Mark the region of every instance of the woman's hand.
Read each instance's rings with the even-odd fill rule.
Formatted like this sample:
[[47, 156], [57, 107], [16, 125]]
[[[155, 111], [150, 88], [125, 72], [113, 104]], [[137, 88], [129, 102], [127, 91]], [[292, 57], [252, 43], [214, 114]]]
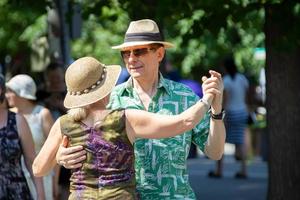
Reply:
[[211, 104], [212, 113], [217, 114], [215, 113], [220, 113], [222, 110], [222, 105], [223, 93], [224, 87], [221, 74], [215, 71], [211, 70], [209, 72], [211, 76], [208, 78], [205, 76], [202, 77], [203, 84], [202, 85], [203, 92], [204, 96], [206, 96], [210, 97], [210, 95], [213, 95], [213, 98]]

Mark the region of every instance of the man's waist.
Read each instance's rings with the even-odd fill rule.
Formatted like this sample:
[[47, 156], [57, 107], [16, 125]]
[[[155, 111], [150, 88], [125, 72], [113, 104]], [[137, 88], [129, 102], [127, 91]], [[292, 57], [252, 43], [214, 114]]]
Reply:
[[149, 200], [153, 200], [174, 199], [181, 199], [179, 200], [185, 199], [189, 199], [193, 200], [196, 199], [195, 195], [193, 191], [189, 185], [188, 185], [185, 187], [180, 186], [180, 189], [175, 190], [173, 186], [168, 185], [168, 187], [167, 188], [165, 184], [158, 187], [148, 187], [143, 185], [143, 186], [138, 185], [137, 188], [138, 193], [141, 195], [141, 199]]

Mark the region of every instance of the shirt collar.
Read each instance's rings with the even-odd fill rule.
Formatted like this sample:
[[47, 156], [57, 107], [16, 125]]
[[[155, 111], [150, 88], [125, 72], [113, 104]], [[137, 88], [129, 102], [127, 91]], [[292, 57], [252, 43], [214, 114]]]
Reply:
[[[168, 87], [168, 84], [166, 80], [160, 72], [159, 73], [159, 82], [157, 88], [160, 89], [164, 89], [168, 94], [169, 95], [171, 94], [170, 89], [170, 87]], [[133, 86], [133, 82], [132, 77], [128, 77], [130, 78], [125, 82], [125, 86], [123, 90], [122, 92], [121, 90], [121, 94], [124, 94], [125, 90], [127, 93], [131, 93]]]

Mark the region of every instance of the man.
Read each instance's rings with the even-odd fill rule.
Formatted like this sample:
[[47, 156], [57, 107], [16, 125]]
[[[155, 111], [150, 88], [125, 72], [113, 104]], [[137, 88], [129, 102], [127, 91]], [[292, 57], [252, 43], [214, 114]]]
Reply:
[[[223, 85], [221, 75], [214, 71], [210, 71], [211, 77], [209, 78], [204, 77], [203, 90], [204, 94], [211, 92], [215, 94], [211, 107], [211, 114], [207, 113], [203, 120], [193, 130], [181, 135], [175, 137], [163, 139], [137, 139], [135, 143], [135, 151], [137, 188], [142, 199], [196, 199], [195, 195], [189, 184], [186, 162], [191, 142], [194, 142], [209, 157], [216, 160], [221, 158], [224, 150], [225, 136], [225, 130], [222, 118], [222, 103]], [[128, 108], [143, 109], [151, 112], [172, 115], [180, 113], [197, 102], [198, 98], [196, 94], [189, 88], [183, 84], [164, 79], [159, 72], [159, 66], [165, 54], [165, 49], [173, 47], [171, 43], [162, 41], [157, 24], [153, 20], [145, 19], [131, 22], [126, 33], [124, 43], [118, 46], [114, 46], [113, 49], [120, 49], [123, 60], [130, 75], [131, 76], [127, 82], [117, 86], [111, 94], [109, 107], [112, 109], [121, 108]], [[76, 147], [64, 148], [62, 144], [57, 155], [57, 160], [67, 168], [74, 168], [82, 166], [79, 162], [85, 159], [84, 151], [80, 151], [83, 147]], [[203, 103], [210, 107], [204, 99]]]

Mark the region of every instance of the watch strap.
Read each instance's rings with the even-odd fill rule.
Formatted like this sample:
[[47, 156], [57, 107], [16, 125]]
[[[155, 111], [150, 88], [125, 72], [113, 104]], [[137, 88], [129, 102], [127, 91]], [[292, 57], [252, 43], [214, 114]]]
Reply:
[[210, 105], [206, 99], [204, 98], [202, 98], [198, 101], [202, 102], [205, 106], [208, 111], [210, 109]]
[[225, 116], [225, 111], [223, 108], [221, 112], [217, 114], [213, 114], [211, 110], [209, 112], [212, 119], [219, 120], [223, 120]]

